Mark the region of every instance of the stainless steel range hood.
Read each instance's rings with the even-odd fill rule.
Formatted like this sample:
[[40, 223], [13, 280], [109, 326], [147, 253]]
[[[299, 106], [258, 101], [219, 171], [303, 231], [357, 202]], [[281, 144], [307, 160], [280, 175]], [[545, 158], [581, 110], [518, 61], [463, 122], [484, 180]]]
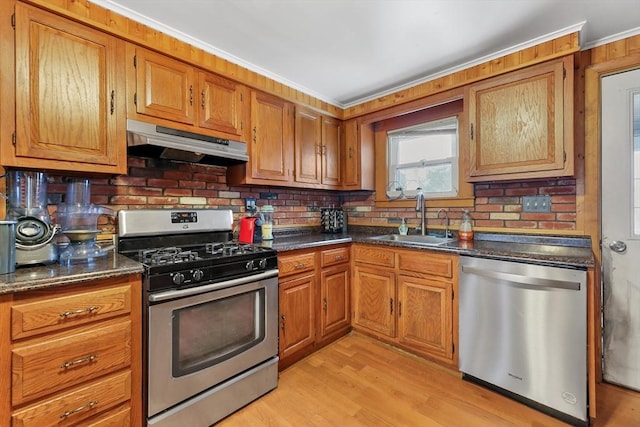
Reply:
[[208, 136], [174, 129], [134, 120], [127, 119], [127, 142], [129, 154], [145, 157], [166, 159], [225, 166], [246, 162], [248, 158], [246, 144], [242, 142]]

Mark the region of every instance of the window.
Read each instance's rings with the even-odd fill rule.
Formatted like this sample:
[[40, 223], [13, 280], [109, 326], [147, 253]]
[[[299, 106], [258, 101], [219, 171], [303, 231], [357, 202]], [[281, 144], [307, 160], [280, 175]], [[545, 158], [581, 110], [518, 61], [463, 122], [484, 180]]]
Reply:
[[418, 188], [422, 189], [426, 196], [431, 198], [444, 197], [455, 197], [458, 193], [458, 122], [457, 117], [449, 117], [444, 119], [423, 123], [387, 132], [388, 150], [388, 189], [392, 191], [401, 188], [404, 194], [408, 196], [415, 195]]

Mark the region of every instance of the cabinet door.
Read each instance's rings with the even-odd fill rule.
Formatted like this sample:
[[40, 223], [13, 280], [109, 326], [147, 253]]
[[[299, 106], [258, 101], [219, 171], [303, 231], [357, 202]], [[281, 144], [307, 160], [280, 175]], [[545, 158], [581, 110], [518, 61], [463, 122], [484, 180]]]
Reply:
[[193, 67], [165, 56], [138, 47], [135, 54], [136, 80], [136, 90], [135, 99], [137, 113], [192, 125], [195, 123], [194, 114], [194, 105], [196, 101], [196, 91], [194, 78], [195, 72]]
[[363, 328], [371, 332], [389, 337], [395, 337], [395, 273], [391, 270], [380, 269], [356, 265], [354, 269], [354, 278], [352, 298], [353, 316], [353, 326]]
[[229, 80], [207, 73], [199, 72], [198, 83], [199, 96], [198, 121], [200, 127], [206, 128], [222, 132], [237, 140], [247, 142], [247, 132], [245, 132], [245, 123], [249, 117], [245, 113], [245, 107], [246, 87]]
[[321, 182], [320, 178], [322, 171], [321, 159], [322, 149], [321, 133], [322, 127], [322, 118], [320, 114], [305, 108], [296, 107], [295, 116], [295, 181], [299, 182], [317, 184]]
[[325, 270], [321, 272], [321, 280], [320, 284], [321, 288], [320, 335], [323, 338], [333, 333], [338, 333], [349, 328], [350, 324], [349, 271], [349, 266], [347, 264], [340, 266]]
[[291, 166], [293, 146], [293, 128], [292, 105], [274, 96], [255, 91], [252, 91], [251, 114], [252, 131], [250, 147], [251, 178], [283, 182], [291, 182]]
[[341, 184], [342, 188], [346, 190], [374, 190], [374, 148], [373, 131], [371, 125], [360, 125], [356, 119], [352, 119], [342, 123], [343, 130], [341, 165], [342, 169]]
[[331, 186], [335, 186], [339, 185], [341, 181], [340, 170], [341, 136], [341, 124], [339, 120], [327, 117], [323, 117], [322, 122], [322, 172], [321, 176], [322, 184]]
[[452, 303], [452, 283], [419, 278], [415, 278], [400, 275], [398, 279], [398, 341], [418, 351], [449, 360], [453, 358]]
[[116, 38], [41, 10], [16, 3], [16, 125], [15, 166], [19, 166], [97, 172], [126, 173], [126, 147], [124, 93], [124, 70], [121, 64], [124, 53], [124, 44]]
[[279, 357], [283, 359], [313, 344], [315, 340], [315, 328], [314, 305], [315, 275], [312, 274], [287, 281], [279, 285], [280, 326], [279, 345]]
[[484, 81], [470, 87], [467, 98], [469, 102], [470, 170], [470, 181], [480, 181], [490, 179], [507, 179], [573, 175], [573, 57], [566, 58], [539, 65]]

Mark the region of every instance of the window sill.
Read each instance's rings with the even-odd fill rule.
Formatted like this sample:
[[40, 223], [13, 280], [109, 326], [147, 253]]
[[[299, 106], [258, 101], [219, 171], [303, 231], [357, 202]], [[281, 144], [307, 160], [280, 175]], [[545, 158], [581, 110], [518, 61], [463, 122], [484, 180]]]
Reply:
[[[428, 199], [425, 201], [428, 208], [472, 207], [474, 207], [474, 200], [473, 196], [468, 198], [450, 198]], [[380, 199], [375, 199], [375, 206], [379, 208], [415, 208], [416, 204], [415, 199], [400, 199], [396, 200]]]

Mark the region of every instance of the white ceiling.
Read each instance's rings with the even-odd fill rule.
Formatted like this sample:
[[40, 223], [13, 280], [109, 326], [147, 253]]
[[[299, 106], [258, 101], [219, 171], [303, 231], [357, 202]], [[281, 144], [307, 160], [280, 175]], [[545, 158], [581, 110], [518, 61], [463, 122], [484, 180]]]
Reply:
[[89, 0], [95, 3], [318, 98], [340, 107], [347, 107], [522, 48], [580, 30], [580, 45], [583, 49], [640, 33], [640, 0]]

